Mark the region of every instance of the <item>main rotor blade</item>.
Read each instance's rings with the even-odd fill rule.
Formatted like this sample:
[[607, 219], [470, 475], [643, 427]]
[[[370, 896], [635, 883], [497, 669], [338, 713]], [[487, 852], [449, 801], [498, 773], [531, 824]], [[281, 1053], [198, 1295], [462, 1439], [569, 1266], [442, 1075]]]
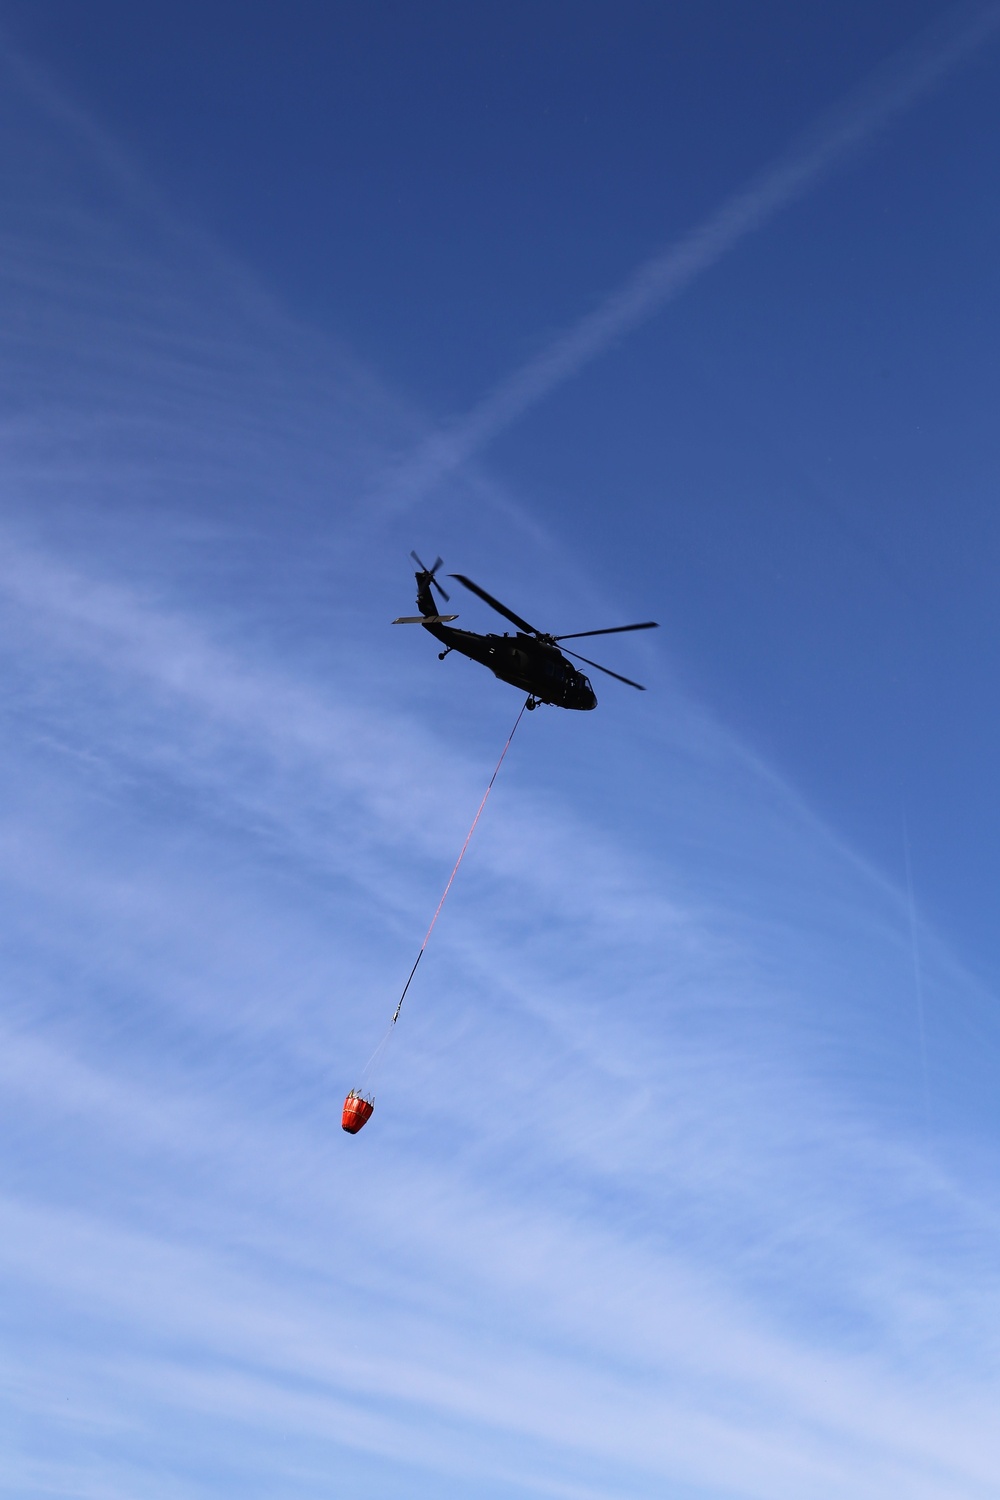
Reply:
[[644, 622], [642, 623], [567, 634], [554, 637], [556, 641], [582, 637], [624, 632], [654, 628], [658, 628], [658, 622]]
[[540, 632], [519, 616], [505, 606], [466, 576], [457, 574], [452, 574], [461, 584], [481, 598], [499, 613], [517, 626], [526, 633], [538, 636]]
[[645, 691], [644, 686], [605, 667], [567, 648], [565, 654], [572, 656], [616, 679], [641, 691]]

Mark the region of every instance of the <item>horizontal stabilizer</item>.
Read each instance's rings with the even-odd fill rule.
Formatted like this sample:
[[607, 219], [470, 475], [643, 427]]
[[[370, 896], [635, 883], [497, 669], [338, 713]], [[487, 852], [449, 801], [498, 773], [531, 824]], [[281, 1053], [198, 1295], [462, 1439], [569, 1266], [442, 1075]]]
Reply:
[[398, 624], [406, 623], [431, 624], [437, 624], [450, 622], [458, 618], [458, 614], [450, 614], [448, 615], [430, 615], [424, 616], [402, 617], [396, 619], [391, 623]]

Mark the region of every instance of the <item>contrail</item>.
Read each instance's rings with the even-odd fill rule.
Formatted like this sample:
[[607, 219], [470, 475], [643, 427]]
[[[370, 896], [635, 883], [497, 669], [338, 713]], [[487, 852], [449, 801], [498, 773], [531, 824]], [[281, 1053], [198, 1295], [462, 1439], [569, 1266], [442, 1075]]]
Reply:
[[964, 7], [900, 52], [853, 95], [821, 119], [804, 138], [729, 199], [708, 218], [669, 248], [645, 262], [607, 299], [504, 380], [464, 417], [434, 434], [379, 490], [389, 511], [408, 507], [526, 412], [664, 306], [750, 234], [764, 226], [778, 211], [799, 199], [827, 173], [877, 131], [914, 104], [1000, 28], [1000, 3], [968, 10]]

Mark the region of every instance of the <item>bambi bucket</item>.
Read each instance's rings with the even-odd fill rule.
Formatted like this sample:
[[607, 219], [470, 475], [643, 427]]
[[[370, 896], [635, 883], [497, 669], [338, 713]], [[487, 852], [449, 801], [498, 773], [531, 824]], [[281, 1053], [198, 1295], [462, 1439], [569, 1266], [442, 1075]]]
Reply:
[[342, 1127], [347, 1133], [355, 1134], [359, 1132], [371, 1116], [374, 1108], [374, 1102], [352, 1089], [345, 1098], [342, 1117]]

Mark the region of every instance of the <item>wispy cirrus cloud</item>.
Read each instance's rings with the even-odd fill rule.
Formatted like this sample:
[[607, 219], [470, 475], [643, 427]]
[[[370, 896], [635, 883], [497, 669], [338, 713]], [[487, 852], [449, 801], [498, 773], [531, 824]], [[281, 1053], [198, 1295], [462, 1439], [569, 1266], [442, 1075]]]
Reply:
[[[49, 1160], [32, 1194], [6, 1192], [6, 1274], [29, 1301], [59, 1299], [71, 1330], [81, 1317], [101, 1328], [101, 1358], [55, 1343], [75, 1397], [120, 1463], [134, 1422], [194, 1422], [207, 1409], [232, 1437], [255, 1430], [258, 1453], [294, 1432], [316, 1467], [283, 1473], [307, 1495], [334, 1454], [390, 1453], [436, 1479], [498, 1473], [532, 1494], [606, 1493], [654, 1493], [665, 1481], [752, 1494], [880, 1494], [890, 1482], [924, 1496], [985, 1493], [996, 1461], [971, 1392], [992, 1358], [981, 1309], [997, 1299], [993, 1273], [974, 1241], [992, 1233], [989, 1199], [929, 1174], [902, 1134], [873, 1132], [840, 1069], [826, 1072], [808, 1039], [827, 998], [821, 951], [806, 964], [768, 889], [771, 925], [751, 933], [720, 904], [676, 911], [673, 925], [629, 926], [629, 961], [622, 966], [621, 932], [571, 919], [562, 898], [602, 905], [602, 871], [572, 866], [594, 835], [569, 809], [531, 841], [531, 789], [508, 797], [508, 832], [489, 849], [490, 897], [469, 907], [445, 935], [379, 1121], [374, 1156], [336, 1156], [336, 1097], [322, 1103], [308, 1063], [309, 1031], [332, 1090], [358, 1028], [340, 1029], [351, 1000], [337, 986], [327, 1000], [339, 1024], [316, 1030], [313, 1009], [285, 1008], [268, 1029], [217, 1027], [243, 966], [212, 951], [192, 912], [213, 898], [258, 963], [292, 916], [275, 883], [229, 900], [213, 846], [256, 838], [286, 866], [308, 880], [319, 850], [303, 858], [302, 831], [321, 785], [378, 786], [376, 762], [361, 777], [348, 749], [359, 725], [327, 693], [215, 647], [201, 625], [114, 585], [7, 547], [5, 606], [34, 623], [18, 639], [41, 676], [65, 658], [85, 672], [80, 694], [117, 707], [86, 737], [96, 755], [166, 788], [200, 781], [227, 819], [206, 831], [198, 806], [174, 804], [203, 852], [188, 900], [180, 858], [145, 869], [114, 840], [94, 843], [85, 798], [69, 828], [56, 816], [32, 897], [62, 906], [48, 1001], [5, 1040], [5, 1097], [28, 1131], [72, 1133], [66, 1182]], [[45, 1020], [66, 954], [74, 954], [84, 995], [106, 981], [111, 951], [139, 1029], [100, 1060], [75, 1027]], [[831, 841], [820, 858], [858, 912], [833, 924], [831, 944], [848, 942], [856, 974], [905, 962], [884, 896]], [[173, 982], [188, 990], [192, 937], [207, 965], [158, 1057], [142, 1041]], [[414, 761], [408, 735], [398, 793], [417, 797], [434, 761], [453, 787], [464, 757], [439, 742]], [[362, 798], [374, 874], [399, 862], [401, 850], [375, 799]], [[824, 836], [791, 796], [780, 814], [816, 882], [814, 841]], [[666, 859], [656, 871], [627, 860], [639, 911], [677, 878]], [[958, 1231], [951, 1252], [926, 1267], [914, 1245], [945, 1215]], [[118, 791], [114, 821], [120, 837], [163, 837]], [[349, 968], [361, 964], [358, 940], [331, 911], [326, 937]], [[564, 982], [560, 939], [581, 947], [590, 980]], [[503, 930], [528, 890], [534, 913], [511, 954]], [[81, 1204], [66, 1187], [86, 1161], [103, 1164]], [[394, 905], [393, 888], [357, 874], [368, 902]], [[675, 996], [661, 991], [682, 947], [690, 960]], [[63, 735], [79, 735], [69, 696], [60, 696]], [[2, 874], [10, 898], [21, 878], [17, 858]], [[87, 848], [90, 886], [72, 889]], [[251, 739], [258, 756], [241, 764], [233, 751]], [[771, 1057], [777, 1005], [785, 1041]], [[776, 1001], [772, 980], [783, 969], [788, 997]], [[311, 966], [319, 946], [315, 930], [301, 954]], [[865, 1328], [865, 1353], [841, 1332]], [[267, 1050], [282, 1066], [260, 1081]], [[149, 890], [136, 934], [137, 887]], [[303, 982], [285, 948], [292, 990]], [[947, 1368], [948, 1400], [934, 1378]]]

